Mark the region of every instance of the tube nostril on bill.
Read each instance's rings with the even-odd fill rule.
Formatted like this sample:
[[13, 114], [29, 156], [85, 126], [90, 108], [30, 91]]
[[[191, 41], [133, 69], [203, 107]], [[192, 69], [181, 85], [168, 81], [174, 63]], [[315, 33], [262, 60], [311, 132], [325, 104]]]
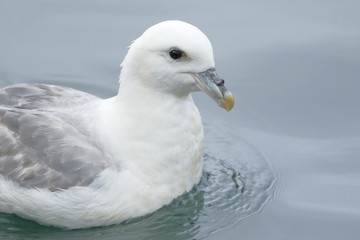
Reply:
[[216, 85], [220, 87], [221, 86], [223, 86], [225, 82], [224, 79], [218, 78], [220, 79], [216, 79], [215, 81]]

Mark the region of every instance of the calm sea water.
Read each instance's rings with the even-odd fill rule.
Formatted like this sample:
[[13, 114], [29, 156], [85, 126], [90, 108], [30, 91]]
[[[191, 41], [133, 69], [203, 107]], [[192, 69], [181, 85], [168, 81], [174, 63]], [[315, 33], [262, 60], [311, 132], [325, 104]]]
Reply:
[[308, 239], [360, 239], [360, 1], [333, 1], [231, 1], [225, 2], [191, 1], [174, 2], [164, 1], [136, 1], [128, 2], [109, 0], [100, 1], [4, 0], [0, 3], [0, 87], [13, 83], [34, 82], [64, 85], [83, 90], [101, 97], [109, 97], [117, 94], [119, 65], [126, 53], [126, 47], [148, 27], [163, 20], [174, 19], [184, 20], [197, 26], [207, 34], [213, 44], [217, 69], [236, 98], [235, 108], [229, 114], [217, 107], [214, 102], [202, 93], [193, 94], [203, 117], [206, 139], [204, 172], [200, 185], [155, 213], [114, 226], [70, 231], [48, 227], [10, 215], [0, 213], [0, 239], [9, 239]]

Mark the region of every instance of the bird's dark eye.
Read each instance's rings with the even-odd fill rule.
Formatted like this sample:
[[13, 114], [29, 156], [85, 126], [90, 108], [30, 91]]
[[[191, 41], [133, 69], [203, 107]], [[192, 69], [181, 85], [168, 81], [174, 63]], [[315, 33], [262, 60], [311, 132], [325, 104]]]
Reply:
[[170, 51], [169, 54], [172, 59], [178, 59], [182, 57], [182, 52], [180, 50], [174, 49]]

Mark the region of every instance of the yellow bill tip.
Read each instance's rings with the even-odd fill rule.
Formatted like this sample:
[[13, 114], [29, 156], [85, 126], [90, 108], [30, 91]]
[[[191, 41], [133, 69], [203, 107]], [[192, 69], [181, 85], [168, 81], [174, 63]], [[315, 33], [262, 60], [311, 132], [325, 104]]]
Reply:
[[229, 111], [233, 108], [234, 104], [234, 98], [231, 92], [230, 91], [226, 91], [228, 92], [225, 92], [223, 99], [220, 100], [219, 105], [227, 111]]

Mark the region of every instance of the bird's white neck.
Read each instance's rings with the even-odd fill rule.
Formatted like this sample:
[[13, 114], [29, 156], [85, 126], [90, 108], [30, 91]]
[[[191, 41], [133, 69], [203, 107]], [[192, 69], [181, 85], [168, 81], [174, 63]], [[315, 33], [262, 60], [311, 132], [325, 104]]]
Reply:
[[99, 127], [101, 132], [101, 139], [109, 148], [110, 157], [121, 163], [119, 169], [131, 172], [134, 177], [148, 187], [155, 195], [157, 190], [171, 193], [170, 200], [188, 190], [199, 181], [202, 171], [202, 160], [203, 130], [200, 115], [190, 95], [180, 97], [147, 90], [141, 88], [120, 90], [118, 96], [105, 100]]

